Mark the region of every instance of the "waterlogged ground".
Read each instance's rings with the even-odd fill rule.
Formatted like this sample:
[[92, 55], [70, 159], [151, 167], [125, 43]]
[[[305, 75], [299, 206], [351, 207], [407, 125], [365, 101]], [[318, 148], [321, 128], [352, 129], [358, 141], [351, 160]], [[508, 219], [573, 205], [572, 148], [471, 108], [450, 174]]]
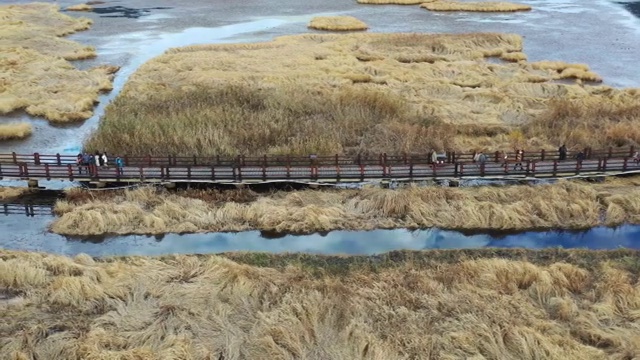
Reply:
[[102, 238], [83, 238], [69, 239], [46, 231], [47, 224], [54, 219], [50, 216], [0, 215], [0, 229], [4, 235], [0, 237], [0, 248], [16, 250], [38, 251], [72, 256], [81, 253], [97, 256], [154, 255], [177, 254], [203, 254], [242, 251], [277, 253], [296, 252], [331, 255], [336, 254], [361, 255], [379, 254], [394, 250], [467, 249], [489, 247], [542, 249], [551, 247], [601, 249], [631, 248], [640, 250], [640, 226], [622, 226], [618, 228], [596, 228], [586, 231], [561, 231], [527, 232], [516, 234], [464, 234], [459, 232], [434, 229], [414, 231], [403, 230], [335, 231], [324, 234], [298, 235], [261, 234], [258, 230], [238, 233], [170, 234], [159, 236], [118, 236]]
[[[604, 77], [606, 84], [619, 87], [640, 87], [640, 73], [636, 71], [636, 59], [640, 58], [640, 47], [635, 46], [640, 39], [640, 24], [638, 2], [615, 2], [611, 0], [594, 0], [586, 2], [578, 0], [530, 0], [520, 1], [534, 7], [532, 12], [507, 14], [459, 13], [433, 13], [415, 6], [383, 6], [361, 5], [351, 0], [331, 0], [311, 3], [292, 0], [230, 2], [222, 0], [204, 1], [132, 0], [125, 2], [108, 2], [96, 6], [95, 12], [69, 14], [93, 18], [94, 24], [90, 30], [73, 35], [70, 39], [95, 46], [99, 55], [97, 59], [75, 63], [80, 69], [100, 64], [111, 64], [123, 66], [116, 77], [113, 91], [103, 97], [92, 118], [81, 124], [54, 127], [44, 120], [31, 119], [34, 125], [34, 134], [27, 140], [0, 143], [0, 152], [18, 151], [23, 153], [42, 152], [77, 153], [83, 140], [96, 126], [105, 106], [120, 90], [130, 75], [144, 62], [162, 53], [169, 48], [201, 43], [245, 42], [266, 41], [281, 35], [309, 32], [306, 25], [313, 16], [336, 14], [354, 16], [366, 22], [372, 32], [423, 32], [446, 33], [481, 32], [517, 32], [525, 37], [525, 49], [530, 61], [547, 59], [586, 63]], [[0, 117], [0, 122], [26, 118], [22, 113]], [[62, 8], [78, 1], [58, 1]], [[28, 1], [1, 1], [0, 3], [27, 3]]]

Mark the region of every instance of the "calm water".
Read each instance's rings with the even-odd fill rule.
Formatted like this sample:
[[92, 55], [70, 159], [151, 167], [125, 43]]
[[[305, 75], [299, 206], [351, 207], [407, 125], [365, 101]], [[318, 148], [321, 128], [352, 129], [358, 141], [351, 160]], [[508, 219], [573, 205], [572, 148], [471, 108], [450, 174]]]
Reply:
[[624, 226], [617, 228], [595, 228], [587, 231], [575, 232], [563, 231], [529, 232], [508, 235], [484, 234], [466, 235], [459, 232], [434, 229], [415, 231], [399, 230], [349, 231], [336, 231], [325, 234], [315, 234], [299, 236], [289, 235], [276, 238], [253, 231], [237, 233], [217, 233], [153, 236], [120, 236], [103, 239], [70, 239], [46, 232], [46, 225], [54, 219], [50, 216], [27, 217], [22, 215], [0, 215], [0, 223], [4, 224], [0, 230], [0, 248], [19, 250], [41, 251], [69, 255], [84, 253], [94, 256], [127, 255], [158, 255], [178, 253], [189, 254], [203, 254], [236, 251], [252, 251], [278, 253], [299, 252], [318, 254], [374, 254], [403, 249], [411, 250], [498, 247], [512, 248], [517, 247], [538, 249], [552, 247], [602, 249], [613, 249], [621, 247], [640, 249], [640, 226]]

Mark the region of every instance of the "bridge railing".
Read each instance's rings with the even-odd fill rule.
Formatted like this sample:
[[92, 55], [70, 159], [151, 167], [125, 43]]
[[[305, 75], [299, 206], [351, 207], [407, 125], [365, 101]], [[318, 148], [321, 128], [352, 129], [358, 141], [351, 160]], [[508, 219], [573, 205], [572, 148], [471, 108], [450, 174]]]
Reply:
[[167, 165], [149, 166], [137, 165], [120, 168], [113, 166], [78, 166], [74, 164], [51, 164], [47, 163], [35, 164], [0, 164], [0, 178], [41, 179], [52, 179], [76, 181], [113, 181], [120, 182], [177, 181], [221, 182], [266, 181], [281, 181], [294, 180], [309, 181], [320, 180], [340, 182], [345, 181], [360, 181], [382, 179], [410, 179], [488, 177], [499, 177], [507, 175], [525, 175], [529, 177], [571, 176], [586, 173], [600, 173], [608, 171], [619, 171], [626, 172], [632, 170], [640, 171], [640, 165], [629, 157], [619, 158], [604, 158], [585, 160], [532, 160], [500, 162], [492, 161], [484, 163], [462, 162], [438, 164], [406, 164], [364, 165], [351, 164], [343, 165], [270, 166], [212, 166], [193, 165], [183, 166]]
[[[126, 166], [147, 166], [151, 167], [164, 166], [217, 166], [240, 167], [261, 167], [284, 166], [289, 167], [312, 166], [377, 165], [385, 166], [398, 165], [410, 165], [431, 164], [431, 152], [419, 153], [387, 154], [346, 156], [340, 155], [317, 155], [301, 156], [279, 155], [247, 156], [241, 155], [233, 157], [227, 156], [137, 156], [119, 155]], [[0, 164], [50, 164], [59, 165], [76, 164], [77, 155], [61, 154], [18, 154], [14, 152], [10, 154], [0, 154]], [[597, 149], [586, 148], [582, 151], [586, 159], [615, 158], [632, 157], [636, 149], [632, 146], [615, 148]], [[547, 150], [543, 149], [535, 151], [524, 150], [522, 161], [541, 161], [560, 160], [560, 155], [557, 150]], [[465, 152], [447, 151], [439, 154], [439, 160], [449, 164], [458, 163], [472, 162], [475, 153]], [[501, 151], [484, 153], [490, 162], [502, 162], [504, 158]], [[513, 161], [516, 156], [515, 151], [511, 151], [506, 153], [509, 160]], [[574, 150], [567, 156], [570, 160], [579, 152]], [[110, 154], [109, 161], [112, 165], [116, 156]]]

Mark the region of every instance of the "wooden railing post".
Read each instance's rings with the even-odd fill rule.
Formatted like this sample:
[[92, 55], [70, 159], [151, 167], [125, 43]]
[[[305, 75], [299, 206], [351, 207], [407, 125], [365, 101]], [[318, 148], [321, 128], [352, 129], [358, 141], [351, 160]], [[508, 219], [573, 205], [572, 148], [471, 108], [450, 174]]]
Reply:
[[264, 155], [262, 165], [262, 180], [265, 181], [266, 181], [266, 170], [267, 160], [266, 155]]
[[555, 160], [553, 162], [553, 176], [556, 177], [557, 175], [558, 162], [559, 161]]
[[628, 159], [629, 158], [625, 157], [623, 163], [623, 171], [626, 172], [628, 168]]
[[197, 157], [194, 153], [193, 158], [193, 166], [197, 166], [198, 164]]
[[360, 178], [361, 182], [364, 182], [365, 175], [364, 166], [360, 164], [359, 167], [360, 165]]
[[14, 152], [12, 152], [12, 154], [13, 164], [17, 164], [17, 154]]
[[49, 164], [46, 163], [45, 166], [45, 172], [47, 180], [50, 180], [51, 179], [50, 174]]
[[73, 168], [71, 164], [68, 164], [67, 167], [67, 171], [69, 180], [72, 181], [73, 181], [74, 177]]
[[405, 152], [403, 152], [403, 164], [406, 165], [407, 165], [407, 153]]
[[147, 162], [147, 163], [150, 167], [152, 164], [152, 159], [150, 155], [148, 155], [146, 156]]
[[459, 165], [456, 161], [456, 163], [454, 163], [454, 177], [458, 178], [458, 174], [459, 170], [458, 169]]
[[339, 155], [337, 154], [335, 154], [335, 166], [339, 166]]
[[187, 166], [187, 177], [190, 181], [192, 176], [191, 171], [191, 166]]
[[413, 165], [411, 162], [409, 165], [409, 177], [411, 181], [413, 178]]
[[480, 173], [481, 177], [484, 177], [485, 175], [485, 163], [481, 163], [480, 168]]
[[531, 165], [532, 161], [531, 160], [527, 160], [526, 163], [526, 176], [528, 177], [530, 174], [531, 169]]
[[460, 163], [460, 167], [459, 165], [460, 171], [460, 177], [462, 178], [464, 175], [464, 163]]
[[633, 157], [635, 153], [635, 146], [631, 145], [633, 146], [630, 146], [629, 157]]
[[211, 177], [212, 181], [215, 181], [216, 179], [215, 168], [216, 167], [212, 165], [211, 168]]
[[58, 152], [56, 155], [57, 163], [58, 166], [62, 165], [61, 162], [61, 156]]
[[357, 158], [357, 165], [362, 165], [361, 162], [361, 155], [362, 154], [358, 153]]
[[34, 163], [37, 165], [40, 165], [40, 157], [39, 153], [34, 153], [33, 155], [34, 159]]
[[608, 158], [604, 158], [602, 164], [602, 171], [605, 172], [607, 171], [607, 164]]
[[500, 161], [499, 157], [500, 159], [500, 155], [499, 151], [496, 151], [494, 155], [494, 158], [495, 162], [499, 162]]
[[608, 158], [611, 158], [613, 153], [613, 148], [610, 146], [608, 150]]
[[541, 152], [541, 161], [545, 161], [546, 153], [544, 149], [542, 149]]

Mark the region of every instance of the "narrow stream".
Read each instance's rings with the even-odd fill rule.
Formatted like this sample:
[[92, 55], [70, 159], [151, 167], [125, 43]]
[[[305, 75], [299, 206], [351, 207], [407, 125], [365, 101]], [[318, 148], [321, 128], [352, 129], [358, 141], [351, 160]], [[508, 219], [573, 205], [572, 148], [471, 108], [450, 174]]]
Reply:
[[251, 251], [275, 253], [298, 252], [317, 254], [340, 254], [357, 255], [376, 254], [396, 250], [454, 249], [490, 247], [539, 249], [553, 247], [599, 249], [613, 249], [621, 247], [640, 249], [640, 226], [627, 225], [616, 228], [599, 227], [584, 231], [546, 231], [509, 234], [465, 233], [435, 229], [411, 231], [405, 229], [362, 231], [334, 231], [324, 234], [296, 235], [282, 235], [264, 234], [258, 231], [251, 231], [235, 233], [170, 234], [154, 236], [141, 236], [137, 235], [72, 239], [47, 232], [47, 225], [53, 220], [53, 216], [0, 215], [0, 222], [12, 230], [2, 229], [4, 235], [0, 237], [0, 248], [16, 250], [39, 251], [72, 256], [81, 253], [97, 256], [155, 255], [174, 254], [206, 254], [237, 251]]

